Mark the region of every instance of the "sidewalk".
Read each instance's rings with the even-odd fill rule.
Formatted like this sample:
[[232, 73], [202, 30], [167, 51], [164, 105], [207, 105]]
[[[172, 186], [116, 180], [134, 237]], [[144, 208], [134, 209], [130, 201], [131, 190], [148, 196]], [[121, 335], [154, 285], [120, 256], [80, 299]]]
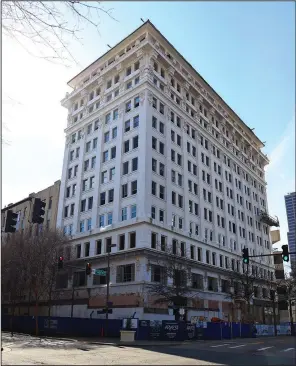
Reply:
[[[170, 341], [136, 340], [133, 342], [121, 342], [119, 338], [89, 337], [85, 337], [67, 336], [63, 337], [62, 335], [52, 336], [45, 336], [47, 335], [37, 337], [33, 335], [18, 333], [14, 333], [14, 338], [17, 339], [17, 337], [30, 337], [38, 339], [42, 339], [59, 340], [67, 342], [77, 342], [89, 344], [94, 345], [119, 346], [141, 347], [150, 346], [157, 346], [180, 345], [187, 341]], [[6, 332], [2, 332], [3, 339], [7, 339], [11, 340], [10, 333]]]

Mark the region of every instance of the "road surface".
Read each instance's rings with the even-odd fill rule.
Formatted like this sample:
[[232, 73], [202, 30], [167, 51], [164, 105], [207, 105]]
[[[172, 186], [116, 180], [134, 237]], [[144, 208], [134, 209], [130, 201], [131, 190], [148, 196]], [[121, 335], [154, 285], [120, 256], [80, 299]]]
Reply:
[[67, 339], [37, 338], [25, 335], [15, 335], [12, 339], [8, 333], [2, 335], [2, 365], [105, 365], [137, 365], [141, 364], [158, 365], [250, 365], [296, 365], [296, 338], [290, 336], [250, 339], [242, 339], [226, 341], [194, 341], [172, 346], [168, 345], [150, 346], [134, 347], [103, 345], [90, 341], [78, 341], [74, 339]]

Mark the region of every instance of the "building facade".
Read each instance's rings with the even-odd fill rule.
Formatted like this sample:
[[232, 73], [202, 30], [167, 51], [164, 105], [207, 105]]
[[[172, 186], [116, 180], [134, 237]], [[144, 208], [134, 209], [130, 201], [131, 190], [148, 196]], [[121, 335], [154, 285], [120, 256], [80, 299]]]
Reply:
[[[287, 236], [288, 238], [289, 252], [296, 252], [296, 198], [296, 192], [292, 192], [294, 193], [290, 193], [285, 196], [285, 203], [287, 216], [288, 226], [288, 230]], [[290, 257], [291, 265], [292, 269], [296, 270], [296, 254], [291, 254]]]
[[[86, 262], [91, 262], [93, 269], [105, 269], [107, 265], [107, 244], [114, 244], [110, 257], [110, 301], [113, 307], [113, 318], [134, 315], [141, 319], [172, 319], [172, 313], [168, 306], [155, 304], [155, 297], [147, 292], [147, 284], [160, 281], [158, 261], [168, 245], [189, 264], [192, 274], [192, 290], [196, 292], [196, 297], [187, 301], [188, 316], [199, 315], [229, 319], [230, 301], [223, 284], [230, 271], [242, 271], [242, 247], [248, 247], [250, 255], [271, 253], [270, 226], [279, 224], [268, 215], [264, 167], [268, 164], [268, 158], [260, 151], [264, 145], [258, 138], [152, 24], [148, 21], [126, 38], [72, 79], [68, 84], [74, 90], [63, 99], [62, 105], [69, 110], [57, 223], [71, 239], [71, 248], [66, 248], [65, 258], [75, 260], [79, 279], [73, 284], [71, 275], [68, 283], [63, 282], [64, 294], [75, 286], [75, 303], [74, 316], [96, 316], [95, 309], [100, 309], [106, 305], [106, 277], [94, 275], [85, 278], [84, 270]], [[275, 278], [272, 256], [251, 261], [252, 268], [264, 278]], [[69, 313], [69, 308], [55, 310], [66, 317]], [[238, 310], [234, 318], [239, 319], [241, 315]]]
[[57, 222], [58, 202], [59, 198], [60, 188], [61, 181], [59, 180], [52, 185], [39, 192], [29, 194], [29, 196], [18, 202], [9, 204], [1, 210], [1, 216], [2, 230], [4, 230], [7, 210], [12, 210], [13, 212], [18, 214], [16, 229], [16, 231], [26, 230], [30, 225], [32, 215], [32, 211], [34, 202], [34, 198], [39, 198], [46, 203], [45, 210], [44, 221], [43, 226], [51, 229], [55, 229]]

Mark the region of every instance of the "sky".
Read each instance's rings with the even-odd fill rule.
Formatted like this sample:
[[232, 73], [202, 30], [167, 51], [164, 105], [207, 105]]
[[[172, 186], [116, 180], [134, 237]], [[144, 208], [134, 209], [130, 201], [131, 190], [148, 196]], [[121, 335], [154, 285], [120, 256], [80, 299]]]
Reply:
[[263, 151], [268, 154], [271, 162], [267, 170], [268, 196], [270, 214], [280, 217], [282, 243], [286, 242], [287, 224], [284, 201], [284, 194], [295, 190], [295, 4], [291, 2], [220, 2], [104, 2], [104, 8], [113, 8], [112, 13], [117, 22], [106, 16], [101, 17], [99, 32], [89, 26], [80, 34], [84, 44], [71, 42], [70, 49], [79, 63], [68, 68], [31, 56], [16, 42], [4, 37], [2, 51], [3, 135], [7, 143], [2, 146], [2, 206], [19, 200], [52, 184], [61, 177], [64, 147], [67, 112], [59, 103], [69, 89], [66, 82], [108, 50], [107, 44], [113, 46], [142, 24], [141, 18], [150, 20], [216, 91], [258, 136], [266, 145]]

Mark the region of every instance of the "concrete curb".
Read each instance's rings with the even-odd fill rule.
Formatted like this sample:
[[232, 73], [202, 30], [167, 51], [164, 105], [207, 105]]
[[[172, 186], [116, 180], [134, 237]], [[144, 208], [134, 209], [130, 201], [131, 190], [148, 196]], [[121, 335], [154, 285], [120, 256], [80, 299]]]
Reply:
[[94, 344], [98, 345], [102, 345], [118, 347], [120, 346], [129, 347], [145, 347], [164, 346], [175, 346], [184, 344], [186, 342], [162, 342], [164, 341], [154, 342], [138, 343], [137, 341], [128, 343], [126, 342], [118, 342], [114, 343], [102, 342], [94, 342], [96, 341], [91, 342], [87, 341], [83, 341], [83, 343], [86, 343], [94, 345]]

